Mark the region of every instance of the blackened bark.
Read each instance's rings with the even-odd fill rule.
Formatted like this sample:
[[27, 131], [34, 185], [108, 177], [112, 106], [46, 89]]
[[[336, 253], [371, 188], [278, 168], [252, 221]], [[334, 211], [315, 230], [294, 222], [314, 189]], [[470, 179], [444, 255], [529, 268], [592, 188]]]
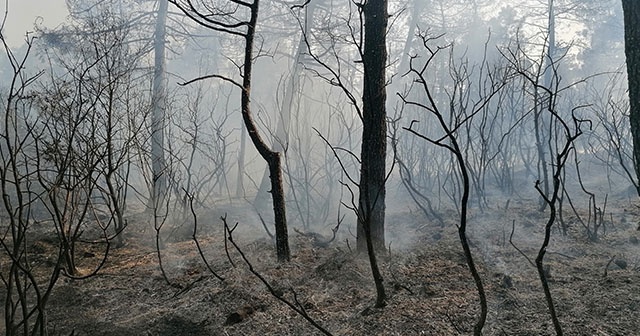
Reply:
[[[625, 51], [627, 67], [628, 83], [628, 88], [630, 103], [630, 111], [629, 115], [631, 130], [633, 141], [633, 153], [634, 167], [638, 178], [640, 181], [640, 28], [638, 24], [640, 21], [640, 3], [636, 0], [622, 0], [622, 4], [624, 15], [625, 39]], [[636, 187], [638, 195], [640, 195], [640, 185]]]
[[358, 225], [357, 238], [357, 245], [358, 251], [367, 251], [377, 294], [375, 307], [383, 307], [386, 303], [386, 295], [381, 274], [376, 259], [376, 251], [384, 251], [385, 246], [384, 235], [386, 164], [386, 135], [387, 131], [386, 118], [386, 78], [385, 74], [387, 57], [386, 44], [386, 36], [388, 16], [387, 11], [387, 0], [368, 0], [362, 5], [365, 21], [365, 36], [363, 57], [364, 71], [363, 106], [363, 134], [361, 152], [361, 173], [359, 187]]
[[565, 165], [572, 144], [580, 133], [573, 136], [569, 136], [566, 144], [561, 152], [557, 154], [555, 164], [555, 170], [553, 176], [553, 190], [550, 198], [543, 195], [543, 191], [540, 187], [538, 181], [535, 186], [536, 189], [544, 199], [550, 208], [549, 218], [545, 226], [545, 233], [543, 242], [538, 252], [535, 263], [545, 296], [546, 301], [554, 327], [557, 336], [562, 336], [563, 332], [561, 324], [558, 318], [544, 265], [544, 258], [550, 241], [551, 231], [552, 227], [556, 221], [557, 209], [556, 205], [559, 199], [561, 175]]
[[386, 167], [386, 135], [387, 131], [386, 116], [386, 78], [385, 74], [387, 57], [386, 43], [387, 21], [388, 23], [387, 0], [367, 0], [363, 6], [365, 21], [365, 36], [363, 57], [364, 71], [363, 104], [363, 133], [361, 151], [361, 172], [359, 188], [359, 198], [357, 244], [359, 251], [367, 251], [366, 232], [370, 233], [373, 244], [375, 250], [384, 250], [385, 243], [384, 234]]
[[[551, 230], [556, 218], [556, 206], [555, 202], [550, 204], [550, 213], [549, 218], [545, 227], [545, 237], [542, 245], [535, 260], [536, 268], [542, 285], [545, 298], [554, 327], [557, 336], [562, 336], [563, 332], [562, 327], [557, 315], [550, 288], [549, 283], [543, 262], [544, 262], [544, 258], [551, 234]], [[559, 188], [559, 180], [554, 175], [554, 182], [555, 188]], [[554, 199], [558, 199], [556, 195], [553, 195]]]
[[487, 318], [488, 310], [486, 294], [481, 277], [475, 265], [468, 238], [466, 233], [468, 216], [468, 209], [470, 190], [470, 179], [467, 167], [463, 155], [456, 138], [452, 135], [452, 131], [445, 129], [450, 139], [452, 148], [454, 149], [453, 154], [455, 155], [458, 162], [463, 182], [463, 193], [461, 201], [460, 222], [458, 229], [459, 238], [461, 242], [466, 260], [475, 283], [479, 296], [481, 311], [474, 329], [474, 336], [481, 336]]
[[250, 98], [251, 80], [253, 56], [253, 45], [255, 34], [255, 29], [258, 17], [259, 0], [255, 0], [251, 7], [251, 16], [245, 37], [245, 52], [241, 102], [242, 114], [243, 120], [249, 136], [257, 150], [268, 165], [271, 183], [271, 194], [273, 201], [274, 214], [275, 220], [276, 242], [277, 257], [279, 261], [288, 261], [290, 257], [286, 216], [283, 182], [281, 166], [281, 156], [279, 152], [274, 151], [269, 148], [259, 135], [257, 127], [252, 117], [250, 106]]

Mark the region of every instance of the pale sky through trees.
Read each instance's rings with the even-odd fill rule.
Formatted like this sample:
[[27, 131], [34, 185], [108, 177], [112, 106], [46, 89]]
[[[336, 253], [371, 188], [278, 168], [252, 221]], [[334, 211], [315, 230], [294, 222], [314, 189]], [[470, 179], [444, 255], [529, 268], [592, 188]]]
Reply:
[[0, 4], [3, 12], [8, 11], [6, 22], [3, 33], [7, 38], [9, 44], [14, 47], [22, 45], [27, 31], [34, 31], [34, 24], [36, 21], [41, 25], [52, 28], [58, 25], [63, 21], [67, 14], [66, 4], [64, 0], [0, 0]]

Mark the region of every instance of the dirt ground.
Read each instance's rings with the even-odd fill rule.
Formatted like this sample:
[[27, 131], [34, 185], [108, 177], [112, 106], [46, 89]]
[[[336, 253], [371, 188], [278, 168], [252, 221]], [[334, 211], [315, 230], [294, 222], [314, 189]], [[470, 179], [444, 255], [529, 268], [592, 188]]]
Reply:
[[[425, 217], [407, 201], [403, 206], [389, 207], [387, 237], [390, 249], [380, 260], [388, 296], [387, 306], [381, 309], [372, 308], [375, 294], [367, 260], [351, 251], [354, 241], [347, 228], [341, 228], [339, 238], [328, 247], [316, 247], [310, 238], [291, 231], [292, 260], [288, 263], [276, 263], [273, 243], [266, 236], [255, 216], [237, 205], [221, 206], [200, 216], [200, 231], [197, 236], [207, 263], [203, 260], [188, 232], [176, 234], [164, 244], [161, 256], [170, 284], [161, 275], [151, 230], [129, 230], [126, 246], [112, 251], [104, 268], [95, 276], [85, 280], [60, 279], [49, 303], [48, 322], [53, 335], [95, 336], [256, 335], [321, 335], [318, 331], [291, 309], [274, 298], [259, 279], [252, 274], [238, 252], [230, 248], [226, 256], [220, 214], [228, 211], [229, 224], [239, 223], [234, 236], [254, 268], [286, 299], [299, 305], [312, 318], [334, 335], [469, 335], [480, 311], [478, 297], [457, 238], [455, 212], [445, 213], [446, 223], [442, 226]], [[551, 277], [550, 284], [558, 314], [566, 335], [640, 335], [640, 232], [638, 228], [640, 209], [635, 202], [621, 199], [608, 208], [607, 226], [597, 242], [588, 241], [583, 227], [568, 213], [563, 220], [570, 226], [567, 236], [555, 228], [546, 259]], [[489, 303], [489, 313], [484, 335], [555, 335], [536, 270], [523, 255], [535, 259], [548, 213], [535, 210], [535, 202], [522, 200], [471, 212], [469, 220], [469, 230], [474, 255], [481, 272]], [[82, 254], [79, 268], [88, 270], [98, 262], [100, 250]], [[225, 280], [218, 280], [207, 268], [207, 264]], [[48, 241], [38, 241], [46, 254]], [[317, 231], [331, 232], [328, 226]], [[510, 239], [524, 254], [510, 244]], [[130, 219], [145, 222], [142, 217]]]

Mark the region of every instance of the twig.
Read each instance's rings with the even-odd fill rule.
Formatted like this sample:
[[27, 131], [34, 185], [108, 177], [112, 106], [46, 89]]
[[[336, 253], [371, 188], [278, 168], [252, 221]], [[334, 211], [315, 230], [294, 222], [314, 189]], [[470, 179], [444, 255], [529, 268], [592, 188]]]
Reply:
[[521, 250], [518, 248], [512, 240], [515, 230], [515, 220], [513, 220], [512, 224], [512, 228], [511, 233], [509, 239], [510, 244], [523, 256], [524, 256], [529, 263], [533, 266], [535, 267], [535, 265], [531, 259]]
[[466, 332], [459, 327], [457, 322], [455, 322], [448, 312], [448, 311], [443, 314], [447, 319], [449, 322], [459, 334], [466, 334]]
[[[194, 208], [193, 203], [194, 196], [188, 193], [186, 194], [189, 200], [189, 204], [191, 213], [192, 213], [194, 225], [193, 229], [192, 238], [196, 245], [199, 254], [204, 263], [207, 268], [215, 277], [221, 281], [224, 281], [225, 279], [214, 271], [205, 256], [198, 239], [197, 240], [197, 235], [198, 223], [197, 216]], [[188, 192], [186, 190], [183, 191]]]
[[568, 254], [564, 254], [559, 252], [550, 251], [547, 251], [548, 254], [554, 254], [570, 259], [576, 259], [575, 257], [567, 255]]
[[199, 278], [193, 281], [186, 286], [182, 289], [174, 294], [171, 298], [175, 298], [180, 295], [194, 288], [195, 284], [205, 279], [205, 276], [200, 276]]
[[[160, 267], [161, 274], [167, 285], [175, 287], [178, 286], [170, 281], [164, 267], [161, 250], [161, 243], [160, 232], [166, 221], [167, 217], [168, 209], [168, 203], [166, 207], [165, 206], [166, 212], [162, 216], [158, 216], [157, 212], [158, 208], [157, 203], [153, 208], [153, 217], [155, 233], [155, 245], [157, 254], [159, 269]], [[159, 222], [159, 217], [163, 218]]]
[[300, 305], [297, 299], [297, 294], [293, 291], [295, 303], [293, 303], [283, 297], [282, 293], [278, 291], [268, 282], [264, 276], [254, 269], [253, 264], [248, 259], [241, 249], [233, 239], [232, 232], [227, 223], [225, 217], [220, 217], [224, 224], [225, 229], [228, 234], [227, 238], [241, 256], [245, 263], [248, 267], [250, 272], [262, 282], [273, 297], [286, 305], [310, 323], [314, 327], [325, 335], [331, 336], [333, 335], [307, 314], [306, 310]]
[[296, 9], [303, 9], [312, 1], [310, 0], [306, 0], [303, 4], [299, 5], [294, 5], [290, 7], [291, 10]]
[[[259, 212], [258, 215], [258, 216], [263, 227], [270, 238], [271, 240], [275, 240], [275, 239], [274, 235], [270, 232], [263, 218]], [[237, 227], [237, 222], [236, 225]], [[234, 227], [235, 229], [235, 226]]]
[[[231, 258], [228, 247], [228, 241], [227, 237], [228, 233], [226, 227], [226, 225], [224, 229], [223, 228], [224, 234], [224, 243], [225, 253], [229, 261], [233, 268], [237, 267]], [[236, 228], [238, 224], [239, 223], [236, 223], [233, 228], [229, 229], [232, 233]], [[224, 217], [226, 220], [226, 216], [227, 216], [225, 213]]]
[[608, 262], [605, 267], [603, 277], [605, 277], [606, 278], [608, 274], [608, 269], [610, 265], [614, 260], [616, 256], [615, 254]]

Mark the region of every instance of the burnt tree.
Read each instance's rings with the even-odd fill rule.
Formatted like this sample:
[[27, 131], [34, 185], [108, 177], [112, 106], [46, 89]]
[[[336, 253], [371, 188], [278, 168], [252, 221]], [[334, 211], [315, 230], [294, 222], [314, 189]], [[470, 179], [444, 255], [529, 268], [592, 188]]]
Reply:
[[[637, 25], [640, 21], [640, 3], [635, 0], [622, 0], [622, 4], [624, 15], [625, 45], [625, 53], [627, 66], [628, 84], [628, 88], [630, 103], [629, 117], [633, 142], [633, 157], [636, 174], [640, 179], [640, 26]], [[639, 196], [640, 194], [640, 187], [636, 187]]]
[[386, 36], [388, 21], [387, 0], [369, 0], [360, 5], [364, 15], [364, 46], [362, 56], [364, 68], [363, 103], [363, 109], [362, 113], [363, 127], [361, 151], [361, 171], [359, 187], [359, 198], [357, 244], [359, 251], [370, 251], [368, 240], [371, 240], [372, 248], [378, 250], [383, 250], [385, 245], [384, 234], [385, 200], [387, 129], [386, 118], [386, 78], [385, 74], [387, 57], [386, 42]]
[[[237, 10], [227, 13], [224, 6], [219, 8], [198, 0], [169, 0], [174, 4], [188, 17], [204, 27], [243, 39], [244, 43], [244, 55], [243, 62], [238, 65], [242, 79], [240, 83], [231, 78], [219, 75], [210, 75], [194, 79], [186, 84], [205, 79], [214, 78], [228, 82], [241, 89], [241, 104], [242, 118], [249, 136], [260, 155], [266, 162], [269, 170], [275, 222], [277, 257], [279, 261], [286, 261], [290, 259], [283, 180], [281, 153], [271, 149], [261, 137], [251, 111], [251, 98], [252, 70], [254, 58], [254, 43], [258, 18], [259, 0], [249, 2], [234, 0], [230, 0], [224, 4], [234, 7], [242, 8], [243, 12], [249, 15], [249, 19], [242, 19], [233, 15], [242, 12]], [[217, 14], [218, 9], [223, 14]]]

